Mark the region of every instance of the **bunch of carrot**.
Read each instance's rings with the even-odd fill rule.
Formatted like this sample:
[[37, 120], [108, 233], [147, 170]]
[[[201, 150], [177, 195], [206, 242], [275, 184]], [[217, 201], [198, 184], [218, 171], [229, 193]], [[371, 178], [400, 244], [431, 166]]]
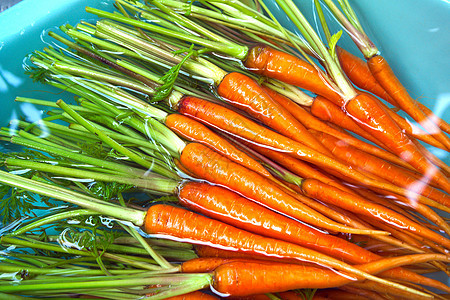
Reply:
[[[184, 276], [185, 288], [170, 288], [165, 278], [148, 298], [163, 299], [210, 286], [218, 295], [247, 296], [275, 292], [281, 300], [293, 295], [280, 292], [308, 288], [342, 288], [341, 293], [360, 294], [373, 299], [442, 297], [426, 290], [422, 291], [403, 285], [422, 284], [450, 293], [447, 285], [420, 274], [438, 270], [448, 272], [450, 241], [442, 232], [450, 234], [449, 223], [431, 208], [450, 213], [448, 167], [429, 152], [416, 139], [418, 130], [373, 96], [355, 89], [342, 74], [339, 60], [355, 59], [336, 46], [328, 31], [329, 49], [325, 48], [291, 1], [280, 1], [280, 5], [299, 28], [308, 44], [302, 44], [298, 37], [278, 27], [276, 22], [244, 4], [207, 1], [205, 6], [188, 5], [170, 0], [153, 0], [145, 4], [133, 1], [118, 0], [116, 14], [88, 8], [89, 12], [108, 19], [92, 24], [83, 22], [75, 27], [68, 25], [60, 27], [73, 41], [51, 32], [51, 36], [68, 47], [63, 52], [50, 48], [35, 52], [31, 60], [37, 69], [31, 72], [35, 79], [76, 94], [78, 105], [24, 98], [17, 100], [56, 108], [39, 125], [18, 121], [13, 123], [20, 131], [4, 128], [0, 134], [13, 143], [48, 153], [47, 159], [32, 159], [19, 155], [4, 159], [4, 165], [13, 170], [34, 170], [48, 178], [79, 178], [84, 180], [63, 188], [0, 172], [0, 182], [68, 202], [140, 226], [149, 234], [198, 245], [197, 254], [203, 258], [183, 263], [178, 271], [185, 273], [206, 273], [200, 276]], [[175, 195], [177, 203], [188, 209], [166, 204], [151, 205], [146, 211], [123, 207], [81, 194], [89, 190], [82, 182], [86, 180], [127, 185], [152, 194]], [[420, 132], [421, 140], [448, 151], [447, 136], [436, 128], [449, 126], [440, 119], [439, 124], [426, 126]], [[206, 53], [212, 49], [243, 61], [247, 70], [241, 70]], [[109, 155], [95, 158], [82, 144], [100, 143]], [[414, 102], [396, 99], [391, 102], [413, 115]], [[173, 269], [173, 265], [151, 251], [162, 268]], [[321, 60], [326, 70], [314, 65], [307, 53]], [[296, 85], [318, 95], [313, 99], [299, 90]], [[382, 250], [370, 251], [356, 244], [374, 245]], [[383, 87], [386, 96], [402, 88]], [[180, 14], [171, 8], [189, 9], [190, 16]], [[42, 125], [50, 129], [52, 134], [42, 138]], [[291, 45], [295, 45], [308, 61], [299, 58]], [[348, 130], [374, 143], [357, 140]], [[340, 15], [331, 1], [326, 1], [333, 13]], [[241, 27], [250, 17], [257, 24]], [[157, 20], [157, 27], [139, 18]], [[69, 127], [55, 124], [53, 120], [66, 121]], [[206, 245], [222, 250], [211, 253]], [[186, 27], [198, 35], [185, 34]], [[171, 69], [161, 77], [161, 68]], [[248, 71], [272, 78], [260, 78]]]

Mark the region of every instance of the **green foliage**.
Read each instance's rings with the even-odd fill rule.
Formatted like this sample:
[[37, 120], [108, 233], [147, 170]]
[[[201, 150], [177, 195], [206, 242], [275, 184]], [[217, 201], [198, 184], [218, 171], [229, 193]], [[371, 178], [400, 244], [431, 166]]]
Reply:
[[182, 66], [189, 57], [193, 56], [197, 56], [198, 52], [193, 49], [194, 45], [191, 45], [191, 47], [186, 49], [186, 48], [175, 51], [174, 54], [175, 55], [182, 53], [187, 52], [180, 63], [174, 66], [164, 75], [159, 79], [165, 83], [159, 87], [156, 91], [152, 99], [153, 102], [158, 102], [163, 100], [167, 98], [171, 92]]

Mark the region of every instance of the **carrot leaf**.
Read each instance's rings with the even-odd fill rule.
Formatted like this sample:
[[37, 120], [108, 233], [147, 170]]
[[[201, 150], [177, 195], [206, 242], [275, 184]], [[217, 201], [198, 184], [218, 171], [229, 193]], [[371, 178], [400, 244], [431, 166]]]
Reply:
[[332, 57], [336, 60], [337, 58], [336, 52], [335, 50], [337, 43], [342, 35], [343, 31], [341, 30], [331, 36], [331, 38], [329, 42], [329, 50]]
[[155, 94], [152, 99], [155, 102], [159, 102], [167, 98], [172, 91], [176, 80], [183, 64], [184, 64], [189, 57], [198, 55], [197, 51], [193, 49], [194, 45], [193, 44], [187, 49], [181, 49], [173, 52], [174, 55], [186, 52], [188, 53], [184, 57], [180, 63], [174, 66], [164, 75], [159, 79], [165, 83], [157, 89]]

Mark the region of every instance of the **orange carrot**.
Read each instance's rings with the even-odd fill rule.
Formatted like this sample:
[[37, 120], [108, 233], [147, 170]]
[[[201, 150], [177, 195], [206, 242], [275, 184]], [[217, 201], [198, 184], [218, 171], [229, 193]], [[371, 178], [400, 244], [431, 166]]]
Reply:
[[[341, 286], [352, 282], [353, 280], [329, 270], [295, 264], [264, 263], [242, 262], [226, 263], [219, 267], [214, 271], [213, 284], [214, 289], [222, 293], [240, 296], [273, 292], [278, 292], [302, 288], [325, 288]], [[438, 259], [444, 261], [450, 261], [450, 258], [443, 255], [431, 254], [414, 255], [383, 259], [376, 262], [356, 266], [371, 273], [378, 273], [390, 269], [390, 268], [418, 262], [425, 262]]]
[[355, 260], [354, 256], [361, 257], [358, 253], [361, 249], [356, 245], [331, 235], [325, 234], [308, 226], [269, 210], [232, 192], [220, 187], [207, 184], [190, 182], [184, 185], [180, 191], [178, 197], [182, 205], [207, 216], [240, 228], [244, 230], [265, 236], [294, 243], [326, 254], [346, 261], [359, 263], [361, 261]]
[[407, 135], [413, 138], [423, 141], [428, 144], [437, 148], [441, 149], [446, 150], [446, 147], [433, 136], [424, 131], [415, 125], [409, 122], [393, 111], [386, 106], [385, 105], [385, 110], [390, 116], [399, 126], [399, 127], [403, 129]]
[[383, 148], [385, 148], [384, 144], [375, 138], [370, 134], [364, 130], [347, 114], [338, 106], [327, 99], [318, 95], [314, 100], [314, 101], [310, 109], [312, 115], [324, 121], [330, 122], [344, 129], [351, 131]]
[[389, 116], [383, 107], [379, 105], [376, 99], [367, 94], [360, 94], [348, 102], [345, 107], [346, 111], [358, 122], [358, 124], [388, 147], [388, 149], [412, 165], [420, 172], [425, 175], [433, 178], [442, 184], [443, 187], [450, 188], [450, 183], [444, 175], [428, 160], [408, 137], [407, 135], [403, 133], [395, 122]]
[[145, 214], [144, 228], [147, 233], [196, 244], [207, 244], [231, 250], [237, 250], [252, 253], [259, 253], [267, 256], [285, 258], [315, 263], [330, 267], [391, 286], [405, 287], [387, 281], [363, 272], [351, 266], [340, 261], [315, 251], [290, 243], [253, 234], [223, 223], [219, 221], [205, 217], [183, 209], [168, 205], [158, 204], [150, 207]]
[[429, 119], [417, 105], [414, 99], [409, 94], [406, 89], [397, 78], [387, 62], [381, 55], [374, 55], [367, 60], [368, 66], [372, 74], [381, 85], [397, 103], [399, 107], [411, 116], [414, 120], [418, 122], [431, 134], [449, 150], [450, 150], [450, 140], [436, 125], [433, 121]]
[[[367, 62], [352, 54], [341, 47], [337, 46], [336, 51], [341, 66], [348, 77], [354, 84], [360, 88], [368, 91], [387, 101], [394, 106], [398, 106], [397, 102], [393, 99], [379, 83], [370, 70], [367, 64]], [[414, 101], [427, 117], [438, 125], [440, 129], [450, 134], [450, 125], [446, 122], [435, 115], [433, 113], [430, 109], [418, 101], [414, 100]]]
[[314, 138], [300, 122], [296, 119], [282, 106], [278, 102], [274, 101], [256, 81], [244, 74], [236, 72], [232, 72], [224, 77], [218, 87], [217, 92], [225, 101], [239, 108], [260, 121], [267, 126], [280, 133], [296, 141], [309, 146], [317, 151], [329, 156], [333, 155]]
[[351, 190], [333, 178], [325, 174], [321, 171], [302, 161], [294, 157], [287, 155], [283, 154], [282, 152], [274, 151], [268, 148], [254, 145], [247, 143], [248, 146], [253, 149], [276, 162], [290, 171], [299, 176], [303, 178], [314, 178], [319, 180], [323, 182], [341, 189], [350, 192]]
[[235, 258], [231, 258], [209, 257], [205, 258], [204, 256], [199, 258], [191, 259], [185, 262], [180, 265], [180, 271], [184, 273], [200, 273], [211, 272], [215, 270], [219, 266], [226, 263], [238, 261], [245, 261], [245, 259]]
[[277, 79], [290, 84], [295, 85], [332, 100], [338, 103], [342, 103], [341, 96], [328, 86], [315, 68], [310, 64], [305, 61], [284, 52], [273, 49], [266, 45], [261, 45], [251, 48], [244, 64], [252, 72], [265, 76]]
[[263, 166], [220, 136], [218, 135], [202, 124], [188, 117], [178, 114], [171, 114], [166, 118], [165, 123], [169, 128], [186, 139], [200, 143], [208, 146], [237, 163], [238, 163], [266, 177], [270, 177], [270, 174]]
[[427, 116], [428, 118], [432, 120], [438, 124], [440, 129], [450, 134], [450, 125], [446, 122], [437, 116], [427, 107], [420, 102], [416, 100], [417, 104]]
[[384, 100], [395, 106], [399, 106], [398, 105], [395, 100], [391, 98], [389, 94], [384, 89], [373, 76], [366, 62], [362, 59], [354, 55], [342, 48], [336, 45], [336, 52], [338, 56], [340, 64], [345, 73], [350, 80], [358, 87], [362, 89], [372, 93]]
[[362, 198], [325, 184], [315, 179], [307, 179], [302, 182], [301, 187], [305, 194], [310, 197], [329, 203], [333, 204], [353, 212], [374, 218], [386, 223], [412, 232], [418, 235], [431, 240], [442, 245], [448, 249], [450, 249], [450, 241], [444, 237], [429, 229], [414, 223], [414, 222], [395, 212], [387, 209], [374, 203], [367, 201]]
[[325, 132], [336, 137], [345, 142], [361, 150], [409, 169], [414, 170], [414, 168], [393, 154], [367, 143], [357, 139], [349, 134], [337, 130], [313, 116], [303, 108], [284, 96], [269, 89], [271, 91], [270, 96], [286, 108], [295, 117], [309, 129]]
[[415, 174], [394, 165], [392, 165], [380, 159], [370, 155], [343, 143], [334, 137], [322, 132], [314, 132], [315, 136], [326, 146], [330, 149], [337, 159], [363, 170], [381, 177], [393, 183], [408, 189], [415, 189], [416, 193], [421, 194], [442, 204], [450, 207], [450, 196], [427, 185], [427, 178], [416, 177]]
[[[324, 169], [329, 169], [334, 171], [361, 184], [386, 190], [400, 195], [404, 195], [408, 192], [403, 189], [391, 184], [374, 180], [369, 178], [341, 163], [290, 139], [274, 132], [250, 120], [235, 112], [215, 104], [193, 97], [184, 97], [178, 104], [177, 109], [183, 114], [226, 132], [259, 145], [270, 147], [275, 150], [281, 151], [316, 165]], [[427, 203], [429, 199], [420, 195], [416, 195], [418, 200]]]
[[199, 178], [224, 186], [256, 202], [273, 210], [284, 214], [312, 225], [329, 230], [353, 233], [362, 233], [363, 231], [345, 226], [337, 223], [329, 219], [298, 201], [294, 198], [287, 194], [274, 183], [256, 173], [249, 170], [235, 163], [216, 152], [201, 144], [191, 143], [186, 146], [181, 155], [180, 160], [184, 166]]

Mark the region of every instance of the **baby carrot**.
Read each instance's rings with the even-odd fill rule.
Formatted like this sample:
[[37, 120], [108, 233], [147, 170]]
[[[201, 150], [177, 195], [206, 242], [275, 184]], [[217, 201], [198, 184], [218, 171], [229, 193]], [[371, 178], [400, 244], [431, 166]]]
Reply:
[[263, 166], [243, 152], [238, 149], [225, 139], [218, 135], [202, 124], [188, 117], [178, 114], [169, 114], [165, 121], [165, 125], [182, 137], [208, 146], [232, 160], [264, 176], [268, 177], [272, 176], [270, 174]]
[[397, 78], [387, 62], [381, 55], [374, 55], [367, 60], [369, 68], [373, 75], [379, 83], [397, 103], [400, 108], [406, 112], [416, 121], [420, 123], [423, 127], [449, 150], [450, 150], [450, 140], [436, 125], [433, 121], [429, 119], [417, 105], [415, 101], [409, 94], [406, 89]]
[[374, 218], [386, 223], [402, 229], [410, 231], [420, 236], [431, 240], [442, 245], [448, 249], [450, 249], [450, 241], [444, 237], [429, 229], [419, 225], [399, 214], [386, 208], [371, 202], [367, 201], [362, 198], [325, 184], [315, 179], [307, 179], [302, 182], [301, 187], [305, 194], [310, 197], [329, 203], [333, 204], [353, 212]]
[[414, 168], [407, 163], [391, 153], [367, 143], [356, 138], [342, 131], [340, 131], [330, 126], [312, 115], [302, 107], [298, 105], [286, 97], [268, 88], [264, 89], [278, 102], [283, 106], [295, 117], [309, 129], [325, 132], [361, 150], [404, 167], [414, 170]]
[[212, 150], [200, 144], [191, 143], [186, 146], [181, 155], [180, 160], [185, 167], [199, 178], [224, 186], [260, 204], [268, 207], [273, 210], [303, 221], [314, 226], [334, 231], [358, 233], [364, 232], [357, 229], [347, 227], [332, 221], [314, 210], [303, 204], [280, 189], [276, 184], [261, 176], [235, 163]]
[[[222, 265], [214, 271], [213, 282], [213, 287], [221, 293], [242, 296], [272, 292], [278, 292], [302, 288], [328, 288], [341, 286], [352, 282], [353, 280], [329, 270], [295, 264], [262, 263], [244, 262], [235, 262]], [[443, 255], [426, 254], [424, 255], [415, 255], [384, 259], [379, 261], [357, 266], [359, 268], [374, 273], [378, 273], [394, 267], [396, 267], [417, 262], [426, 262], [437, 258], [444, 261], [450, 261], [450, 258]]]
[[182, 186], [178, 195], [179, 200], [182, 205], [207, 216], [235, 226], [250, 232], [297, 244], [326, 254], [345, 261], [354, 262], [354, 256], [358, 257], [362, 255], [358, 253], [360, 248], [356, 245], [331, 235], [327, 234], [284, 216], [274, 212], [221, 187], [202, 183], [190, 182]]
[[[370, 155], [343, 143], [341, 141], [334, 137], [322, 132], [315, 132], [316, 137], [326, 146], [330, 149], [335, 156], [337, 158], [344, 162], [381, 177], [393, 183], [408, 189], [415, 189], [417, 194], [421, 194], [442, 204], [450, 207], [450, 196], [427, 185], [427, 178], [417, 177], [415, 174]], [[418, 180], [424, 180], [419, 183]]]
[[[309, 249], [290, 243], [253, 234], [223, 223], [174, 206], [159, 204], [151, 206], [145, 211], [124, 207], [99, 200], [67, 189], [0, 171], [0, 179], [1, 183], [37, 193], [43, 196], [47, 196], [102, 213], [122, 220], [131, 222], [137, 226], [143, 226], [144, 231], [150, 234], [182, 241], [188, 241], [195, 244], [207, 244], [231, 250], [238, 250], [250, 253], [258, 253], [274, 257], [283, 257], [303, 261], [316, 263], [343, 271], [391, 286], [410, 290], [401, 285], [384, 280], [361, 271], [343, 262]], [[416, 293], [421, 293], [413, 290]]]
[[250, 71], [258, 74], [276, 79], [305, 89], [329, 99], [335, 101], [335, 103], [343, 103], [341, 96], [328, 85], [326, 83], [324, 79], [313, 66], [305, 61], [284, 52], [272, 48], [266, 45], [259, 45], [250, 49], [244, 64]]
[[256, 81], [244, 74], [236, 72], [233, 72], [226, 75], [222, 80], [217, 89], [218, 94], [226, 101], [246, 112], [259, 120], [265, 125], [282, 134], [292, 139], [309, 146], [317, 151], [329, 156], [333, 155], [314, 138], [300, 122], [296, 119], [282, 106], [278, 102], [274, 101]]
[[[185, 97], [176, 105], [179, 112], [221, 130], [237, 136], [250, 142], [263, 146], [267, 146], [271, 148], [297, 157], [298, 158], [314, 164], [322, 168], [331, 170], [343, 176], [361, 184], [386, 190], [401, 195], [408, 193], [404, 189], [384, 182], [380, 182], [369, 178], [341, 163], [290, 139], [274, 132], [256, 123], [233, 111], [212, 103], [193, 97]], [[429, 199], [420, 195], [416, 195], [419, 201], [427, 202]]]

